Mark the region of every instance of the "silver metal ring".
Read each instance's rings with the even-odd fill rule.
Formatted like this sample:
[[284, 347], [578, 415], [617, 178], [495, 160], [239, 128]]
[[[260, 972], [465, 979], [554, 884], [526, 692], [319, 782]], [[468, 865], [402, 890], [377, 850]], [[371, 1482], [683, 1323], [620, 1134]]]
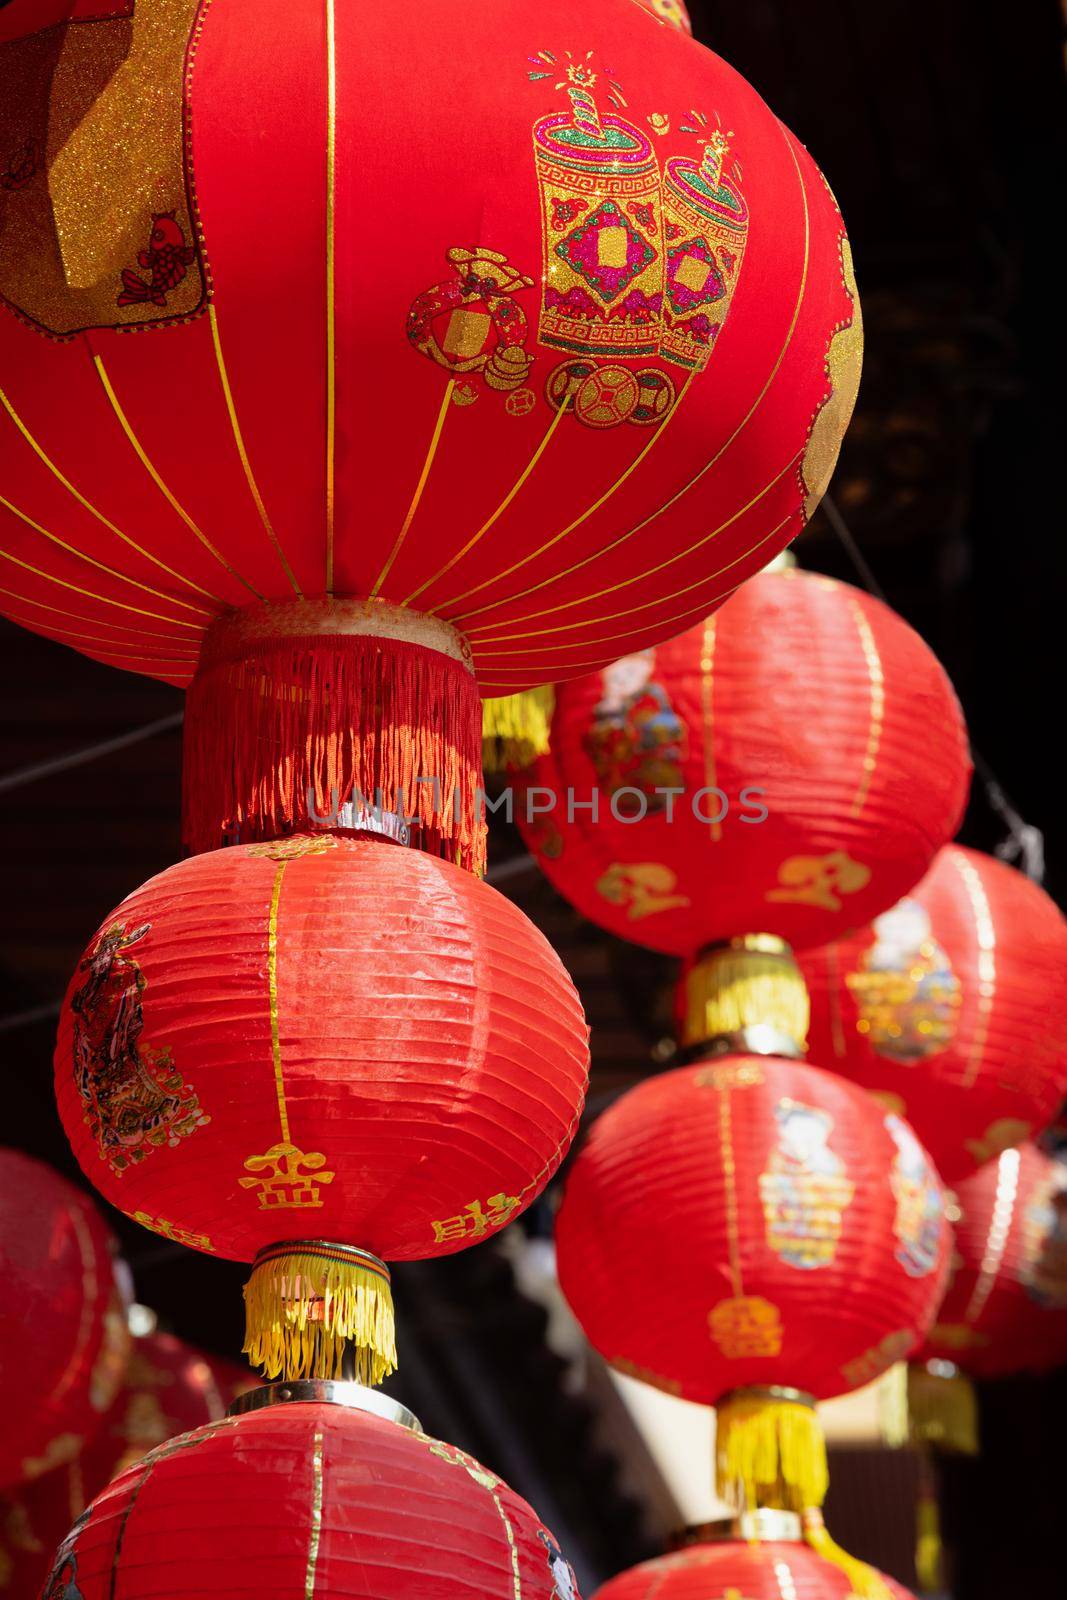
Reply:
[[228, 1416], [239, 1416], [271, 1406], [298, 1403], [331, 1404], [372, 1414], [415, 1432], [423, 1432], [420, 1421], [410, 1410], [388, 1395], [354, 1381], [317, 1380], [283, 1381], [261, 1385], [237, 1397], [228, 1408]]
[[693, 1060], [727, 1054], [745, 1054], [792, 1059], [804, 1059], [804, 1051], [792, 1036], [768, 1024], [757, 1023], [733, 1032], [717, 1034], [703, 1040], [695, 1047], [701, 1054]]

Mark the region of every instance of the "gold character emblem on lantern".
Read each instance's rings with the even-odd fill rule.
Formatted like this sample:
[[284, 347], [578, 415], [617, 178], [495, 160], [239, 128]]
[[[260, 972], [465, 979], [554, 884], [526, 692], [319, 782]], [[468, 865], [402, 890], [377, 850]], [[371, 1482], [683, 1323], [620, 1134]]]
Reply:
[[708, 1315], [709, 1333], [726, 1359], [746, 1359], [754, 1357], [776, 1357], [781, 1353], [783, 1338], [780, 1312], [773, 1303], [760, 1296], [739, 1296], [718, 1302]]
[[821, 857], [803, 855], [786, 858], [778, 868], [778, 886], [766, 892], [768, 902], [805, 904], [836, 912], [843, 907], [842, 897], [860, 891], [870, 882], [870, 868], [850, 858], [845, 851], [835, 851]]
[[660, 912], [689, 907], [689, 897], [676, 893], [677, 878], [673, 870], [660, 863], [637, 863], [630, 865], [615, 863], [608, 868], [596, 884], [597, 892], [606, 900], [625, 909], [628, 921], [636, 921]]
[[291, 1143], [283, 1142], [273, 1146], [264, 1154], [247, 1158], [243, 1164], [250, 1175], [238, 1179], [242, 1188], [256, 1191], [261, 1208], [270, 1210], [288, 1208], [317, 1208], [323, 1205], [320, 1188], [333, 1182], [336, 1175], [333, 1171], [324, 1171], [327, 1157], [320, 1152], [304, 1153]]
[[832, 1265], [843, 1226], [843, 1214], [854, 1197], [855, 1187], [846, 1174], [844, 1162], [828, 1145], [834, 1119], [825, 1111], [784, 1098], [774, 1107], [779, 1142], [758, 1182], [763, 1207], [767, 1244], [788, 1265], [807, 1271]]

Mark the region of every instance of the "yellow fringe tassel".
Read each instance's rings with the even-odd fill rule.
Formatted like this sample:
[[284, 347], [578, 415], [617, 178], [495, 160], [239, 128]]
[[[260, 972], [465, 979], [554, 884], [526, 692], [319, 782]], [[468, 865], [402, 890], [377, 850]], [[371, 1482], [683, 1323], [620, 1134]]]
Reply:
[[940, 1591], [942, 1583], [942, 1564], [943, 1552], [940, 1516], [936, 1485], [930, 1465], [927, 1461], [922, 1467], [916, 1505], [916, 1534], [915, 1563], [918, 1586], [924, 1593], [933, 1594]]
[[277, 1245], [260, 1252], [244, 1291], [246, 1314], [245, 1352], [268, 1379], [351, 1379], [375, 1386], [396, 1369], [395, 1322], [388, 1268], [371, 1254], [341, 1246], [294, 1241], [292, 1245]]
[[977, 1402], [972, 1382], [962, 1372], [939, 1373], [922, 1364], [912, 1364], [908, 1370], [908, 1402], [911, 1437], [916, 1443], [963, 1455], [976, 1455], [979, 1448]]
[[848, 1578], [853, 1594], [861, 1600], [891, 1600], [891, 1592], [879, 1573], [872, 1567], [847, 1553], [832, 1539], [826, 1527], [820, 1509], [809, 1508], [803, 1513], [802, 1522], [805, 1541], [816, 1553], [843, 1572]]
[[555, 692], [551, 684], [537, 688], [508, 696], [483, 700], [482, 711], [483, 762], [486, 772], [497, 773], [528, 766], [537, 757], [549, 750], [550, 726], [555, 704]]
[[789, 1398], [756, 1390], [741, 1390], [726, 1398], [717, 1408], [716, 1469], [718, 1493], [742, 1511], [763, 1507], [803, 1513], [808, 1507], [821, 1505], [828, 1487], [828, 1469], [824, 1436], [813, 1405], [802, 1398]]
[[717, 1037], [736, 1034], [757, 1026], [768, 1026], [791, 1041], [801, 1055], [805, 1052], [811, 1010], [804, 980], [785, 942], [772, 936], [755, 934], [735, 939], [725, 946], [708, 950], [696, 959], [684, 977], [683, 1046], [700, 1045]]

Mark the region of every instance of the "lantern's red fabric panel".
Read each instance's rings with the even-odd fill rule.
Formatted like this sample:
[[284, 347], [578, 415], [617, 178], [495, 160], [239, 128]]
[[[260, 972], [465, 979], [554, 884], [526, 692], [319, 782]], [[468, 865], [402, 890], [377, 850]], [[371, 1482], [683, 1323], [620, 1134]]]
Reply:
[[129, 1345], [124, 1308], [113, 1270], [113, 1240], [89, 1198], [45, 1165], [15, 1150], [0, 1149], [0, 1381], [4, 1395], [3, 1425], [0, 1429], [0, 1488], [33, 1478], [74, 1457], [101, 1421], [122, 1380]]
[[392, 844], [325, 835], [240, 847], [187, 859], [137, 889], [106, 919], [72, 980], [61, 1020], [56, 1058], [57, 1095], [64, 1125], [86, 1173], [114, 1204], [152, 1229], [220, 1255], [247, 1260], [269, 1242], [309, 1237], [359, 1245], [389, 1259], [426, 1257], [458, 1250], [500, 1227], [538, 1195], [567, 1150], [583, 1104], [588, 1065], [587, 1031], [576, 992], [558, 957], [527, 917], [490, 886], [443, 860]]
[[162, 1447], [121, 1477], [95, 1502], [60, 1554], [43, 1600], [59, 1600], [75, 1586], [83, 1600], [103, 1600], [130, 1595], [178, 1600], [249, 1593], [268, 1600], [314, 1595], [314, 1600], [440, 1600], [459, 1595], [474, 1600], [580, 1600], [572, 1572], [554, 1539], [523, 1500], [466, 1454], [394, 1423], [334, 1405], [302, 1403], [273, 1408], [199, 1429]]
[[732, 68], [642, 6], [613, 0], [497, 0], [489, 7], [434, 0], [403, 9], [368, 0], [295, 7], [286, 0], [137, 0], [42, 37], [23, 3], [0, 38], [5, 253], [0, 268], [0, 483], [0, 601], [9, 617], [100, 659], [183, 685], [189, 680], [205, 625], [226, 608], [327, 593], [375, 596], [445, 617], [470, 637], [482, 690], [497, 693], [578, 674], [699, 619], [795, 535], [826, 485], [858, 385], [862, 341], [858, 300], [840, 211], [810, 156]]
[[1025, 1371], [1047, 1371], [1067, 1362], [1067, 1166], [1027, 1143], [1005, 1153], [960, 1184], [956, 1192], [960, 1216], [955, 1226], [955, 1246], [950, 1284], [920, 1358], [945, 1358], [978, 1378], [993, 1378]]
[[982, 853], [952, 846], [944, 849], [913, 892], [869, 927], [842, 942], [805, 953], [800, 963], [813, 1001], [809, 1045], [816, 1059], [852, 1078], [911, 1121], [947, 1181], [962, 1179], [1003, 1150], [1042, 1130], [1067, 1094], [1067, 923], [1051, 898], [1019, 871]]
[[212, 1362], [170, 1335], [155, 1333], [135, 1340], [123, 1386], [84, 1451], [75, 1460], [47, 1474], [18, 1493], [0, 1501], [0, 1594], [15, 1600], [35, 1600], [53, 1563], [55, 1550], [90, 1501], [116, 1476], [169, 1438], [211, 1421], [221, 1420], [226, 1408]]
[[907, 1124], [886, 1114], [862, 1091], [817, 1067], [770, 1058], [726, 1056], [647, 1079], [600, 1116], [570, 1171], [556, 1229], [561, 1286], [591, 1342], [612, 1365], [690, 1400], [714, 1404], [728, 1391], [753, 1385], [785, 1385], [824, 1399], [866, 1383], [916, 1347], [933, 1318], [947, 1272], [950, 1239], [938, 1178]]
[[[618, 1575], [595, 1592], [594, 1600], [743, 1600], [831, 1600], [855, 1600], [848, 1575], [802, 1543], [775, 1541], [748, 1543], [738, 1539], [694, 1546], [647, 1562]], [[891, 1579], [879, 1576], [887, 1594], [895, 1600], [913, 1600], [908, 1591]]]
[[631, 942], [681, 956], [740, 933], [775, 933], [795, 945], [816, 943], [866, 923], [914, 884], [959, 824], [968, 791], [970, 764], [962, 715], [951, 685], [933, 653], [904, 621], [875, 598], [825, 577], [793, 570], [762, 574], [744, 587], [717, 615], [653, 650], [633, 655], [559, 690], [549, 753], [529, 769], [527, 794], [518, 796], [517, 814], [527, 842], [558, 890], [588, 918]]

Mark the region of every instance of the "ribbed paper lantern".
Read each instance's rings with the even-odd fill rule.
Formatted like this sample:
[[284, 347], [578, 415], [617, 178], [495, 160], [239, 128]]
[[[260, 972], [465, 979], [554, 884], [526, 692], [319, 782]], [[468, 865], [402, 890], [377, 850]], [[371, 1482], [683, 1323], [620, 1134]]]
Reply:
[[[276, 834], [331, 807], [331, 788], [401, 791], [427, 846], [477, 861], [478, 693], [501, 695], [587, 670], [701, 617], [794, 536], [826, 487], [857, 389], [863, 336], [848, 244], [836, 202], [807, 152], [729, 66], [638, 5], [614, 0], [496, 0], [487, 8], [446, 0], [398, 6], [363, 0], [294, 8], [290, 0], [22, 0], [0, 17], [0, 298], [13, 314], [0, 316], [0, 602], [10, 618], [117, 666], [192, 687], [187, 724], [186, 840], [196, 849]], [[413, 785], [420, 774], [441, 780], [443, 800]]]
[[129, 1346], [124, 1309], [114, 1273], [113, 1240], [89, 1198], [45, 1165], [17, 1151], [0, 1148], [0, 1390], [4, 1395], [0, 1443], [0, 1488], [31, 1479], [74, 1457], [100, 1422], [122, 1379]]
[[15, 1600], [34, 1600], [53, 1563], [56, 1548], [91, 1500], [116, 1476], [167, 1439], [223, 1417], [226, 1411], [211, 1364], [201, 1354], [170, 1335], [155, 1333], [136, 1339], [123, 1385], [85, 1450], [67, 1465], [45, 1475], [16, 1496], [0, 1501], [0, 1594]]
[[921, 1357], [949, 1361], [976, 1378], [995, 1378], [1025, 1371], [1043, 1372], [1067, 1362], [1067, 1165], [1027, 1144], [1006, 1152], [959, 1185], [956, 1194], [960, 1217], [955, 1226], [954, 1266], [949, 1286]]
[[314, 1600], [413, 1600], [455, 1594], [474, 1600], [580, 1600], [574, 1576], [555, 1540], [522, 1499], [465, 1453], [392, 1421], [334, 1404], [300, 1403], [271, 1407], [199, 1429], [165, 1445], [123, 1475], [90, 1507], [61, 1549], [42, 1600], [108, 1600], [123, 1593], [230, 1597], [241, 1591], [268, 1600], [314, 1595]]
[[561, 1286], [592, 1344], [611, 1365], [689, 1400], [717, 1405], [719, 1489], [746, 1505], [782, 1503], [799, 1511], [822, 1503], [826, 1462], [810, 1405], [870, 1381], [917, 1347], [933, 1318], [948, 1268], [949, 1236], [938, 1179], [911, 1130], [852, 1085], [811, 1065], [736, 1054], [683, 1067], [637, 1085], [599, 1117], [570, 1171], [556, 1229]]
[[1067, 1092], [1067, 923], [1049, 896], [1016, 869], [978, 852], [951, 846], [942, 851], [921, 883], [900, 903], [869, 927], [840, 943], [805, 953], [800, 962], [811, 996], [810, 1046], [816, 1058], [853, 1079], [911, 1121], [947, 1181], [962, 1179], [1003, 1150], [1037, 1133], [1053, 1116]]
[[698, 1544], [642, 1564], [614, 1578], [597, 1590], [593, 1600], [853, 1600], [861, 1594], [886, 1600], [913, 1600], [908, 1591], [891, 1579], [856, 1561], [846, 1571], [797, 1540], [762, 1540], [754, 1543], [738, 1538]]
[[564, 1157], [582, 1109], [588, 1062], [587, 1031], [573, 984], [541, 933], [503, 896], [460, 868], [398, 845], [322, 835], [210, 853], [173, 866], [131, 894], [103, 924], [73, 977], [61, 1018], [56, 1057], [57, 1096], [66, 1131], [87, 1174], [113, 1203], [150, 1229], [207, 1252], [258, 1263], [249, 1288], [251, 1352], [273, 1374], [336, 1376], [344, 1334], [376, 1352], [363, 1371], [378, 1376], [392, 1364], [388, 1272], [380, 1258], [408, 1259], [450, 1254], [500, 1229], [538, 1194]]
[[627, 940], [675, 955], [691, 956], [710, 944], [746, 934], [774, 935], [796, 947], [822, 942], [868, 922], [914, 884], [957, 827], [966, 800], [970, 765], [962, 716], [950, 683], [931, 651], [908, 625], [878, 600], [837, 581], [793, 569], [762, 574], [743, 587], [717, 615], [662, 645], [559, 688], [549, 755], [534, 765], [516, 810], [524, 836], [550, 880], [586, 917]]

